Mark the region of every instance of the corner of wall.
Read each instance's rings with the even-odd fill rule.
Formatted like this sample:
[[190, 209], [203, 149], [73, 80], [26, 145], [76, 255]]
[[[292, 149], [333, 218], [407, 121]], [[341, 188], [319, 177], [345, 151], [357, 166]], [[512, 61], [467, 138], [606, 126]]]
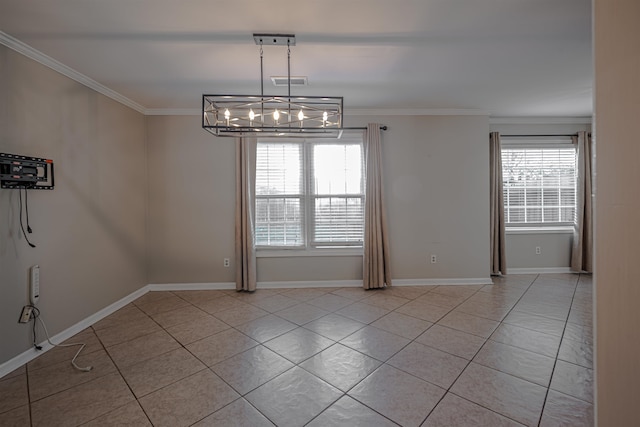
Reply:
[[144, 245], [145, 249], [145, 255], [144, 253], [145, 264], [144, 268], [145, 284], [149, 283], [150, 273], [149, 237], [150, 233], [150, 225], [149, 227], [150, 220], [149, 197], [150, 189], [149, 184], [150, 180], [149, 175], [149, 169], [148, 165], [149, 161], [149, 133], [148, 129], [149, 125], [150, 117], [144, 114], [144, 164], [145, 172], [144, 174], [146, 178], [145, 187], [146, 190], [144, 195], [145, 211], [145, 237], [144, 235], [145, 243]]

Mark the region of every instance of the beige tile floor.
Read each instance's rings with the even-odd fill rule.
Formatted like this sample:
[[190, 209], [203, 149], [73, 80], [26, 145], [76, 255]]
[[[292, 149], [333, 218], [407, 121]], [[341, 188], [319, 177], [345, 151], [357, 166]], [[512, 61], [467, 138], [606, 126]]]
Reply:
[[0, 426], [122, 426], [304, 426], [573, 426], [593, 426], [592, 353], [592, 288], [590, 276], [566, 275], [513, 275], [495, 280], [495, 285], [398, 287], [372, 291], [353, 288], [330, 288], [259, 290], [252, 294], [223, 291], [150, 292], [69, 340], [88, 344], [77, 363], [95, 367], [90, 373], [74, 371], [69, 362], [76, 348], [55, 348], [0, 380]]

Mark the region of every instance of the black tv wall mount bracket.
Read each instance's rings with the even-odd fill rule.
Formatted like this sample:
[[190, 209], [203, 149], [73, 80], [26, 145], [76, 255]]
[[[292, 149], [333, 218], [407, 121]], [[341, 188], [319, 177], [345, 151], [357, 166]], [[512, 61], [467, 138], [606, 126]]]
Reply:
[[53, 190], [54, 186], [54, 165], [52, 160], [48, 159], [20, 155], [0, 153], [0, 188], [7, 189], [25, 189], [48, 190]]

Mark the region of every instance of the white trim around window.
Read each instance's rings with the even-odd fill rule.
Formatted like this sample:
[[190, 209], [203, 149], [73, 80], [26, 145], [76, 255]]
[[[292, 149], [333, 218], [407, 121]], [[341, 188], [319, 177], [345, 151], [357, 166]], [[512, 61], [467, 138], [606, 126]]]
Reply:
[[503, 186], [504, 197], [506, 234], [567, 233], [572, 231], [575, 218], [576, 188], [576, 148], [571, 138], [535, 139], [515, 139], [503, 138], [502, 145]]
[[346, 256], [361, 257], [363, 254], [363, 247], [358, 247], [344, 248], [346, 247], [330, 248], [325, 247], [317, 248], [276, 249], [263, 247], [256, 250], [256, 258], [277, 258], [300, 257], [339, 257]]
[[358, 256], [362, 254], [364, 219], [364, 151], [362, 134], [345, 135], [340, 139], [291, 139], [265, 138], [259, 139], [256, 165], [256, 211], [255, 220], [257, 257], [321, 256]]
[[536, 227], [505, 227], [505, 234], [508, 235], [538, 234], [572, 234], [574, 230], [574, 226], [540, 226]]

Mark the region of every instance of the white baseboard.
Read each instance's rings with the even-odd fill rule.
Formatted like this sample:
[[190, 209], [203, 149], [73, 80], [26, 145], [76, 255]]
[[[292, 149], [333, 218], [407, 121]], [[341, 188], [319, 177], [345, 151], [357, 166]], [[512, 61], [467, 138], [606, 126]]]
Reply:
[[[274, 282], [258, 282], [257, 287], [260, 289], [297, 288], [318, 287], [316, 288], [331, 287], [362, 287], [362, 280], [336, 280], [334, 281], [296, 281]], [[491, 277], [485, 278], [452, 278], [430, 279], [392, 279], [392, 284], [398, 286], [413, 286], [436, 285], [480, 285], [493, 284]]]
[[6, 375], [21, 367], [22, 366], [48, 350], [51, 346], [47, 343], [41, 345], [43, 348], [40, 352], [33, 347], [9, 360], [1, 365], [0, 366], [0, 380]]
[[[68, 339], [135, 300], [149, 291], [148, 285], [139, 289], [110, 305], [55, 335], [51, 337], [51, 341], [55, 343], [60, 343]], [[45, 340], [38, 345], [42, 347], [42, 351], [32, 348], [18, 355], [4, 363], [0, 364], [0, 378], [34, 359], [54, 347]]]
[[548, 268], [507, 268], [507, 276], [511, 274], [554, 274], [575, 273], [568, 267], [550, 267]]
[[[257, 282], [257, 289], [281, 289], [304, 288], [326, 288], [349, 287], [362, 287], [362, 280], [325, 280], [323, 281], [265, 281]], [[493, 284], [491, 277], [485, 278], [452, 278], [430, 279], [393, 279], [392, 284], [399, 286], [447, 285], [480, 285]], [[148, 291], [170, 291], [193, 290], [235, 290], [235, 282], [219, 282], [217, 283], [174, 283], [152, 284], [147, 285]]]
[[[220, 282], [218, 283], [179, 283], [149, 284], [137, 290], [59, 333], [51, 337], [52, 342], [61, 343], [125, 306], [150, 291], [210, 290], [235, 290], [235, 282]], [[336, 280], [334, 281], [295, 281], [257, 282], [257, 289], [272, 289], [346, 287], [362, 287], [362, 280]], [[444, 279], [394, 279], [393, 284], [399, 286], [446, 285], [476, 285], [493, 284], [490, 278], [448, 278]], [[39, 356], [53, 347], [45, 340], [39, 344], [43, 350], [29, 349], [0, 365], [0, 378], [11, 372]], [[560, 271], [544, 271], [556, 273], [569, 272], [564, 270]], [[516, 274], [515, 269], [510, 269], [509, 273]]]
[[[362, 280], [324, 280], [322, 281], [265, 281], [257, 282], [257, 289], [281, 289], [304, 288], [326, 288], [349, 287], [362, 287]], [[491, 277], [486, 278], [453, 278], [431, 279], [393, 279], [392, 284], [399, 286], [447, 285], [479, 285], [492, 284]], [[236, 286], [234, 282], [220, 282], [216, 283], [174, 283], [152, 284], [147, 285], [148, 291], [170, 291], [193, 290], [234, 290]]]
[[489, 285], [493, 283], [490, 277], [485, 278], [451, 278], [429, 279], [393, 279], [392, 284], [398, 286], [414, 286], [437, 285]]
[[234, 290], [236, 286], [235, 282], [219, 282], [217, 283], [173, 283], [155, 284], [151, 284], [147, 285], [149, 291], [170, 291], [193, 290]]
[[362, 287], [362, 280], [330, 280], [328, 281], [286, 281], [264, 282], [257, 282], [257, 289], [277, 289], [304, 288], [351, 287]]

